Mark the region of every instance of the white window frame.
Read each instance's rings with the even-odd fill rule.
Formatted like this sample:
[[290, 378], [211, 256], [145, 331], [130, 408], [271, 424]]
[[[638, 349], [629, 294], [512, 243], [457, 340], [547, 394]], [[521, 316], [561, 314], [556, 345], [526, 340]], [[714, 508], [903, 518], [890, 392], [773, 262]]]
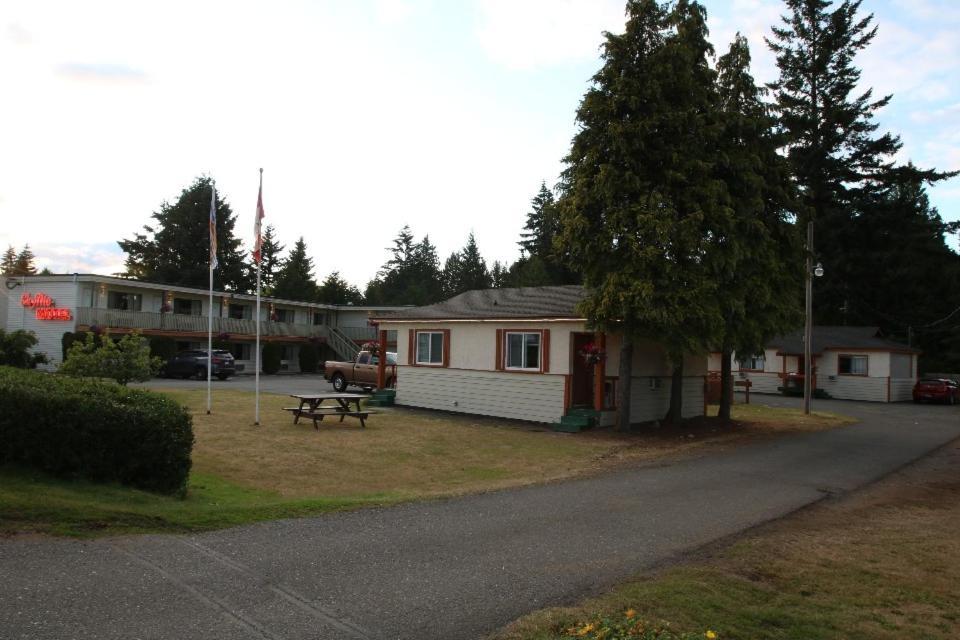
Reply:
[[[867, 377], [869, 374], [869, 356], [866, 354], [838, 354], [837, 365], [837, 369], [838, 375]], [[849, 358], [851, 366], [849, 372], [840, 372], [840, 363], [843, 358]], [[863, 373], [853, 371], [853, 363], [858, 360], [863, 360]]]
[[[445, 338], [443, 331], [415, 331], [415, 336], [414, 345], [415, 353], [414, 364], [420, 366], [431, 366], [442, 367], [444, 363], [443, 353], [446, 346], [444, 343]], [[421, 359], [420, 338], [421, 335], [427, 335], [431, 337], [427, 340], [427, 351], [425, 359]], [[433, 335], [440, 335], [440, 347], [438, 355], [433, 353]], [[434, 354], [438, 356], [439, 360], [433, 361]]]
[[[740, 363], [741, 370], [752, 371], [764, 371], [766, 363], [765, 360], [765, 354], [760, 354], [758, 355], [746, 356]], [[758, 362], [761, 363], [759, 367], [755, 366]]]
[[[543, 334], [539, 331], [504, 331], [504, 369], [510, 371], [521, 371], [538, 372], [542, 371], [543, 357]], [[521, 346], [521, 359], [522, 367], [510, 366], [510, 335], [518, 335], [523, 336]], [[531, 336], [536, 336], [537, 340], [537, 366], [532, 367], [527, 365], [527, 339]]]

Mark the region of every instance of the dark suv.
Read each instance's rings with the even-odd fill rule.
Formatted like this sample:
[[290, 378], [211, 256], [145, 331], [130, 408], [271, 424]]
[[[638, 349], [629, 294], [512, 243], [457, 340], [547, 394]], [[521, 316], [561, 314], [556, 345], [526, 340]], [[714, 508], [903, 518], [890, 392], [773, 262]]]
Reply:
[[[166, 377], [173, 377], [205, 379], [207, 375], [207, 350], [189, 350], [180, 352], [169, 360], [161, 369], [161, 376]], [[225, 380], [236, 373], [234, 356], [228, 351], [214, 349], [213, 354], [213, 361], [211, 374], [221, 380]]]

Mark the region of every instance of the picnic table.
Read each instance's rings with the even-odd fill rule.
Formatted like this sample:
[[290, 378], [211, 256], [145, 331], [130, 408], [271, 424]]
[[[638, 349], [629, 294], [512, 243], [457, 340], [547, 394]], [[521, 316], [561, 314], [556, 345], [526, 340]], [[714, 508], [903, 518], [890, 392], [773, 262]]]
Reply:
[[[363, 394], [347, 393], [319, 393], [317, 394], [290, 394], [290, 396], [299, 400], [299, 407], [284, 407], [283, 410], [292, 412], [294, 416], [294, 424], [298, 424], [300, 417], [306, 417], [311, 418], [315, 429], [319, 430], [318, 423], [328, 416], [339, 416], [341, 422], [348, 416], [360, 419], [361, 426], [365, 428], [365, 419], [371, 414], [377, 412], [361, 409], [360, 402], [369, 396]], [[323, 404], [330, 400], [328, 406]]]

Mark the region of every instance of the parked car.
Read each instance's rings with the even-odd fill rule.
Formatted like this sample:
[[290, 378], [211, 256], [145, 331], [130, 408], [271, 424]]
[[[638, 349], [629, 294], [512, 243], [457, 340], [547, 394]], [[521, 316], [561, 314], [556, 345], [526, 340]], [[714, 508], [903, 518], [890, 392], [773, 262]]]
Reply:
[[[207, 375], [207, 368], [208, 356], [206, 350], [190, 350], [179, 352], [165, 363], [161, 369], [161, 377], [173, 377], [205, 379]], [[236, 373], [235, 360], [230, 351], [213, 349], [213, 353], [211, 374], [221, 380], [225, 380]]]
[[[360, 351], [354, 362], [346, 362], [326, 361], [324, 367], [324, 378], [331, 382], [336, 392], [343, 392], [351, 385], [358, 386], [368, 391], [376, 388], [379, 363], [379, 358], [368, 351]], [[396, 379], [396, 352], [386, 352], [386, 370], [385, 375], [387, 388], [393, 387]]]
[[960, 384], [956, 381], [943, 378], [928, 378], [926, 379], [920, 379], [915, 385], [913, 389], [913, 400], [915, 403], [935, 401], [946, 403], [951, 405], [960, 403]]

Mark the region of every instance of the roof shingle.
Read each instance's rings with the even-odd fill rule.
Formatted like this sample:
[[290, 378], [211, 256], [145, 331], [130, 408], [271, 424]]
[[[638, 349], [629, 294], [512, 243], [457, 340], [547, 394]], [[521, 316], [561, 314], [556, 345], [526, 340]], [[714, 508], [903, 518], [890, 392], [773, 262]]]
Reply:
[[375, 318], [383, 321], [398, 320], [451, 320], [474, 319], [582, 319], [582, 315], [576, 311], [576, 306], [584, 297], [584, 288], [578, 285], [552, 286], [490, 289], [468, 291], [442, 302], [387, 314], [377, 314]]

